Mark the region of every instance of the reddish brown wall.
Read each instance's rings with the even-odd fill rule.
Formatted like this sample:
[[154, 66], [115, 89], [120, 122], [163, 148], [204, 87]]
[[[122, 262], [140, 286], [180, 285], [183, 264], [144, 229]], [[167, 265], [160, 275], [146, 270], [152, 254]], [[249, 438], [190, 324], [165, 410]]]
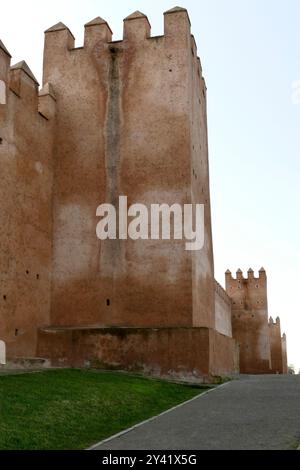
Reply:
[[282, 342], [280, 322], [279, 318], [276, 319], [276, 323], [274, 323], [272, 318], [270, 318], [269, 325], [270, 344], [271, 352], [271, 359], [272, 373], [277, 374], [283, 374], [283, 359]]
[[[165, 13], [164, 36], [150, 37], [149, 19], [137, 12], [124, 20], [124, 41], [111, 42], [112, 34], [106, 22], [98, 18], [85, 25], [84, 47], [75, 49], [72, 33], [61, 22], [45, 32], [43, 91], [38, 97], [38, 84], [25, 64], [10, 71], [7, 51], [0, 47], [0, 79], [7, 81], [7, 104], [1, 106], [1, 166], [3, 181], [0, 208], [4, 221], [1, 228], [1, 290], [0, 331], [11, 355], [34, 355], [36, 351], [36, 328], [47, 324], [64, 326], [96, 325], [133, 326], [133, 330], [89, 329], [47, 333], [47, 343], [51, 337], [54, 345], [43, 348], [43, 332], [38, 353], [46, 355], [48, 347], [56, 358], [56, 344], [68, 363], [82, 364], [92, 354], [110, 364], [133, 367], [139, 359], [144, 368], [159, 368], [160, 374], [175, 373], [207, 375], [212, 371], [216, 375], [231, 373], [237, 366], [235, 342], [215, 331], [215, 294], [211, 224], [207, 133], [206, 88], [186, 9], [176, 8]], [[128, 205], [135, 203], [151, 204], [202, 203], [205, 207], [205, 241], [203, 250], [192, 252], [185, 251], [185, 241], [99, 241], [96, 237], [96, 209], [102, 202], [117, 204], [119, 195], [128, 195]], [[222, 318], [222, 332], [230, 334], [230, 325], [225, 326]]]
[[226, 272], [226, 290], [232, 301], [232, 319], [233, 337], [237, 340], [240, 345], [240, 369], [241, 373], [269, 373], [271, 365], [268, 319], [267, 290], [267, 280], [265, 271], [261, 270], [259, 274], [259, 278], [255, 278], [252, 269], [248, 274], [248, 278], [244, 278], [242, 272], [238, 271], [236, 280], [233, 278], [230, 272]]
[[147, 374], [185, 379], [200, 379], [204, 376], [210, 376], [231, 375], [236, 372], [235, 341], [208, 328], [161, 328], [157, 329], [137, 328], [75, 328], [71, 329], [47, 329], [40, 331], [39, 350], [39, 356], [51, 358], [52, 364], [60, 366], [65, 365], [82, 367], [115, 368], [142, 372]]
[[[145, 16], [133, 15], [124, 21], [124, 41], [110, 43], [111, 33], [106, 23], [99, 20], [85, 26], [85, 48], [74, 49], [74, 40], [67, 28], [60, 26], [46, 31], [44, 62], [44, 82], [52, 82], [57, 96], [57, 125], [55, 133], [54, 172], [53, 293], [51, 323], [59, 325], [80, 325], [97, 324], [141, 326], [214, 326], [214, 289], [209, 188], [206, 117], [206, 90], [194, 41], [190, 34], [190, 25], [187, 11], [179, 9], [165, 14], [165, 36], [150, 39], [150, 27]], [[186, 252], [182, 241], [98, 241], [95, 235], [97, 206], [102, 202], [117, 203], [118, 195], [128, 195], [128, 203], [182, 203], [196, 202], [205, 204], [206, 232], [204, 249], [196, 253]]]
[[221, 285], [215, 281], [215, 329], [220, 333], [232, 337], [232, 323], [231, 314], [232, 306], [231, 299]]
[[285, 332], [282, 336], [282, 356], [283, 370], [283, 374], [288, 374], [288, 367], [287, 350], [287, 343], [286, 336]]
[[210, 373], [215, 376], [230, 376], [239, 373], [239, 348], [237, 342], [233, 339], [225, 335], [221, 334], [215, 330], [210, 330]]
[[[36, 351], [37, 328], [50, 322], [51, 236], [52, 207], [51, 202], [52, 178], [52, 121], [38, 113], [38, 85], [25, 64], [21, 64], [9, 71], [10, 57], [0, 49], [0, 78], [6, 82], [6, 104], [0, 105], [0, 172], [1, 176], [0, 195], [0, 211], [1, 215], [0, 234], [0, 335], [7, 345], [7, 356], [29, 355], [35, 355]], [[45, 100], [52, 99], [45, 95], [41, 99], [46, 109]]]

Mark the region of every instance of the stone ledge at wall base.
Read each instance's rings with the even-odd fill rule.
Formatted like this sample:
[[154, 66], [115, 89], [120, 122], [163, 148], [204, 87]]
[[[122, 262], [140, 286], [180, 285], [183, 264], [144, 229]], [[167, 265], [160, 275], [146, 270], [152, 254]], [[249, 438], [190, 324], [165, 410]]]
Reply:
[[238, 373], [238, 352], [235, 340], [208, 328], [147, 328], [107, 327], [52, 327], [40, 329], [38, 337], [38, 354], [49, 359], [52, 367], [75, 367], [96, 368], [104, 370], [121, 370], [133, 372], [155, 377], [168, 378], [193, 382], [213, 382], [219, 377], [230, 377]]
[[248, 364], [247, 367], [243, 367], [243, 364], [241, 364], [240, 369], [240, 374], [251, 375], [259, 375], [272, 374], [274, 373], [270, 367], [269, 362], [268, 360], [262, 360], [255, 366], [251, 367], [250, 368]]
[[36, 358], [28, 358], [24, 357], [26, 358], [17, 358], [7, 359], [7, 361], [5, 365], [0, 365], [0, 371], [5, 370], [29, 370], [27, 371], [34, 370], [46, 369], [50, 368], [50, 361], [47, 359], [35, 357]]
[[271, 369], [269, 373], [268, 371], [269, 374], [274, 375], [285, 375], [288, 373], [284, 372], [285, 371], [281, 368], [279, 369]]

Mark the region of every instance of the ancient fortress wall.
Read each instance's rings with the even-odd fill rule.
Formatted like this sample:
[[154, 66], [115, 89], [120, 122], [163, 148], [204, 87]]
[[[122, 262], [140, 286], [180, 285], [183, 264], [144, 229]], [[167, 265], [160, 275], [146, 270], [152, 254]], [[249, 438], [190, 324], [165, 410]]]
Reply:
[[[44, 83], [49, 82], [53, 85], [57, 99], [57, 112], [54, 147], [53, 240], [53, 292], [51, 315], [51, 324], [62, 325], [99, 324], [133, 326], [199, 326], [214, 327], [214, 292], [206, 119], [206, 90], [194, 40], [190, 32], [190, 22], [186, 10], [176, 8], [165, 13], [164, 36], [150, 37], [150, 25], [146, 16], [137, 12], [124, 20], [124, 41], [113, 42], [109, 25], [99, 17], [85, 26], [84, 47], [74, 49], [74, 39], [68, 28], [61, 24], [46, 30], [44, 60]], [[205, 204], [205, 248], [198, 252], [186, 252], [183, 246], [184, 241], [98, 241], [95, 235], [97, 206], [105, 201], [117, 205], [119, 195], [128, 195], [128, 203], [159, 204], [188, 203], [195, 202]]]
[[259, 277], [255, 278], [253, 270], [249, 270], [247, 278], [244, 278], [243, 273], [239, 270], [235, 279], [228, 270], [226, 274], [226, 291], [232, 300], [232, 321], [233, 337], [240, 343], [240, 369], [242, 373], [260, 373], [269, 372], [271, 368], [270, 346], [268, 320], [267, 289], [267, 278], [265, 270], [262, 268], [259, 273]]
[[[0, 340], [5, 340], [8, 357], [39, 355], [50, 359], [53, 365], [115, 367], [160, 375], [197, 379], [239, 372], [248, 373], [287, 372], [286, 337], [281, 335], [280, 326], [268, 323], [267, 280], [265, 270], [261, 270], [257, 279], [251, 269], [246, 279], [239, 269], [236, 279], [226, 272], [226, 291], [215, 281], [211, 225], [207, 125], [206, 88], [187, 10], [177, 7], [164, 13], [164, 35], [151, 38], [151, 27], [146, 16], [138, 11], [124, 19], [124, 40], [112, 41], [112, 33], [106, 21], [98, 17], [86, 24], [83, 47], [74, 47], [76, 41], [66, 25], [59, 23], [45, 31], [43, 86], [40, 92], [38, 83], [25, 62], [10, 66], [11, 56], [0, 41], [0, 170], [2, 181], [0, 188]], [[186, 240], [140, 240], [122, 239], [101, 241], [96, 237], [97, 207], [107, 202], [118, 208], [119, 196], [127, 196], [127, 207], [138, 202], [150, 208], [150, 204], [204, 204], [204, 247], [198, 251], [186, 251]]]
[[1, 339], [6, 342], [8, 355], [36, 355], [36, 345], [37, 327], [48, 324], [50, 317], [50, 294], [52, 227], [52, 190], [53, 174], [52, 159], [54, 99], [50, 95], [48, 85], [39, 94], [38, 83], [24, 61], [10, 68], [10, 55], [1, 42], [0, 49], [0, 78], [4, 92], [0, 106], [0, 172], [1, 176], [0, 197], [1, 224], [0, 231], [1, 242], [0, 247], [1, 284], [0, 301], [0, 323]]
[[231, 309], [232, 311], [231, 299], [221, 285], [215, 280], [215, 314], [216, 330], [220, 333], [230, 337], [232, 337], [232, 328]]
[[283, 370], [283, 374], [287, 374], [288, 372], [288, 365], [287, 348], [287, 342], [286, 335], [287, 334], [283, 333], [282, 338], [282, 358]]
[[274, 374], [283, 374], [283, 357], [282, 342], [281, 329], [280, 320], [278, 316], [275, 323], [270, 316], [269, 323], [270, 346], [271, 350], [271, 367]]

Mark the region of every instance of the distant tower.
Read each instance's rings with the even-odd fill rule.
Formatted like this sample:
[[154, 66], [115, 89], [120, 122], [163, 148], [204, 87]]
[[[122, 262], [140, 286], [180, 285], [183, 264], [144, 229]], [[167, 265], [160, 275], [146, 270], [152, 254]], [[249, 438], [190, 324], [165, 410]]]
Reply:
[[267, 287], [267, 278], [265, 270], [262, 268], [259, 272], [259, 277], [255, 278], [253, 269], [249, 269], [247, 278], [244, 278], [242, 271], [239, 269], [234, 279], [230, 271], [226, 271], [226, 289], [227, 293], [232, 300], [232, 320], [233, 336], [240, 344], [240, 369], [241, 373], [270, 373], [271, 363], [268, 318]]
[[282, 336], [281, 340], [282, 346], [282, 358], [283, 370], [283, 374], [288, 374], [288, 369], [287, 352], [287, 341], [285, 332]]
[[272, 373], [277, 374], [283, 374], [283, 351], [282, 344], [281, 329], [280, 320], [278, 316], [274, 322], [272, 317], [270, 317], [269, 322], [269, 334], [270, 338], [271, 358]]

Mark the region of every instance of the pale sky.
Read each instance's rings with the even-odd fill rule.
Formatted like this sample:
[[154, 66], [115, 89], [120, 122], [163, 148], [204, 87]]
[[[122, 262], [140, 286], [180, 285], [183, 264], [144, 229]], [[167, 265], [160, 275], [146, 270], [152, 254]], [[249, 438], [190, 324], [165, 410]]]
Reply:
[[[287, 333], [289, 362], [300, 368], [300, 302], [298, 294], [298, 282], [300, 278], [300, 257], [298, 247], [300, 224], [298, 218], [300, 211], [300, 142], [299, 138], [300, 116], [300, 104], [292, 104], [292, 83], [300, 79], [300, 27], [300, 0], [182, 0], [177, 4], [188, 9], [208, 89], [208, 113], [211, 191], [216, 279], [224, 285], [224, 272], [228, 267], [234, 272], [240, 267], [245, 273], [250, 266], [257, 272], [263, 265], [268, 273], [269, 315], [281, 317], [282, 329]], [[84, 24], [98, 15], [107, 20], [114, 33], [114, 40], [122, 39], [122, 19], [137, 9], [147, 14], [152, 26], [152, 35], [163, 33], [163, 12], [175, 6], [174, 1], [115, 0], [110, 2], [99, 0], [52, 0], [50, 4], [34, 0], [20, 1], [13, 0], [1, 3], [0, 18], [0, 37], [12, 55], [12, 64], [25, 59], [36, 76], [41, 82], [43, 31], [59, 21], [64, 22], [76, 36], [76, 46], [82, 45]]]

